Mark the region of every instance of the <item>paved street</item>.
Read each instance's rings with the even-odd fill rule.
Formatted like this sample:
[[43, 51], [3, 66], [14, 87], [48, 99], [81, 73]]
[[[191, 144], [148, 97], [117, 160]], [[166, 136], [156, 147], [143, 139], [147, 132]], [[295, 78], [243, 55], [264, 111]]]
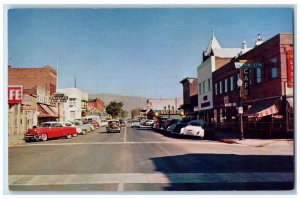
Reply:
[[9, 188], [13, 191], [131, 191], [165, 191], [180, 190], [184, 191], [195, 190], [203, 191], [230, 190], [292, 190], [294, 186], [294, 169], [293, 144], [282, 142], [260, 145], [231, 144], [208, 140], [183, 139], [173, 138], [145, 129], [122, 128], [121, 133], [106, 133], [104, 127], [93, 132], [70, 139], [57, 139], [44, 142], [36, 142], [20, 144], [9, 148]]

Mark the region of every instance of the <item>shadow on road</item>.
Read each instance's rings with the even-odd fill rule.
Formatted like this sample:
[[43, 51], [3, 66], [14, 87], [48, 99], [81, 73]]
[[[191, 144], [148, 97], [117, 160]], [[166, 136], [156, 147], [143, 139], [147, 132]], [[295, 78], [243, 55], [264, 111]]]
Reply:
[[190, 173], [196, 173], [208, 175], [217, 176], [220, 174], [224, 175], [228, 174], [231, 176], [240, 173], [244, 173], [252, 175], [251, 173], [261, 173], [266, 172], [267, 174], [271, 172], [279, 172], [294, 173], [294, 156], [264, 155], [246, 155], [224, 154], [183, 154], [185, 155], [158, 157], [151, 158], [156, 168], [156, 171], [163, 173], [167, 176], [170, 182], [169, 186], [163, 188], [166, 190], [186, 191], [190, 190], [209, 191], [248, 190], [294, 190], [294, 180], [286, 182], [287, 181], [275, 182], [271, 181], [261, 182], [257, 181], [255, 176], [246, 182], [236, 182], [228, 181], [227, 183], [221, 182], [222, 183], [217, 182], [212, 179], [212, 182], [194, 183], [179, 183], [174, 180], [174, 173], [183, 173], [188, 175]]

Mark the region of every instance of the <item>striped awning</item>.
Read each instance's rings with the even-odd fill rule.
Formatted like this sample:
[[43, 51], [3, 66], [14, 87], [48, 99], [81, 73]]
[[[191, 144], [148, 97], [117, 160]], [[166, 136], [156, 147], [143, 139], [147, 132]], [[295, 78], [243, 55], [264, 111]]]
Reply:
[[38, 110], [39, 114], [38, 117], [58, 117], [57, 110], [56, 112], [56, 107], [54, 107], [44, 104], [38, 104]]
[[280, 99], [278, 98], [274, 98], [276, 99], [270, 99], [254, 102], [250, 109], [249, 109], [243, 113], [243, 116], [254, 117], [262, 117], [270, 115], [279, 113]]

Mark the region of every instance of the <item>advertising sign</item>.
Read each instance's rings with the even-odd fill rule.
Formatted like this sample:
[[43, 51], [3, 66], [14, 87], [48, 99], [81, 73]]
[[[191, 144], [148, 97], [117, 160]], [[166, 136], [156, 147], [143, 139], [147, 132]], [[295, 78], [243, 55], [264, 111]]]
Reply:
[[20, 104], [22, 103], [23, 93], [23, 86], [8, 86], [8, 104]]
[[62, 93], [55, 93], [50, 97], [51, 103], [63, 103], [67, 102], [68, 98], [68, 96], [66, 96]]
[[293, 86], [293, 54], [292, 50], [288, 50], [287, 52], [286, 50], [286, 59], [287, 75], [287, 86], [288, 88], [292, 88]]

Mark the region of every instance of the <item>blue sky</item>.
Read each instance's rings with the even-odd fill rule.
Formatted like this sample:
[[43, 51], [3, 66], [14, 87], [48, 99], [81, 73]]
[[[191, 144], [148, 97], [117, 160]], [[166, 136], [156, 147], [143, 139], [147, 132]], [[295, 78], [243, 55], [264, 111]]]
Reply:
[[125, 9], [108, 8], [96, 9], [10, 9], [8, 13], [8, 64], [14, 67], [41, 67], [47, 65], [56, 68], [58, 56], [59, 73], [58, 88], [74, 87], [74, 74], [77, 80], [77, 87], [89, 93], [112, 93], [130, 96], [141, 96], [155, 98], [167, 98], [182, 97], [182, 87], [180, 82], [184, 77], [197, 77], [197, 68], [202, 62], [202, 51], [206, 49], [212, 35], [212, 29], [215, 29], [215, 34], [221, 46], [225, 48], [234, 48], [241, 47], [243, 39], [248, 42], [248, 47], [253, 47], [254, 39], [259, 32], [266, 41], [280, 32], [293, 32], [293, 9], [289, 8], [199, 8], [173, 8], [155, 9], [147, 8]]

